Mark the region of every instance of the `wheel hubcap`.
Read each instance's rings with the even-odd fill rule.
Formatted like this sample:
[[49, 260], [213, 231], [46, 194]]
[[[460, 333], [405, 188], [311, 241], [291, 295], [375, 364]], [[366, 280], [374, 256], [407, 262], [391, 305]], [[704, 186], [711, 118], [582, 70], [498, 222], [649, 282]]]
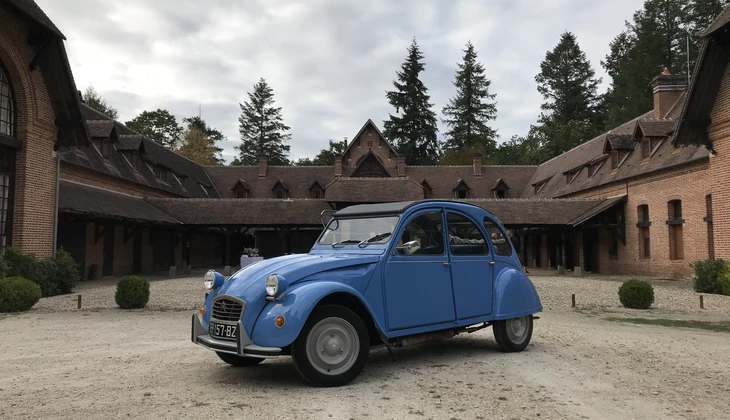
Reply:
[[311, 365], [319, 372], [328, 375], [338, 375], [350, 369], [355, 362], [359, 354], [360, 343], [358, 335], [354, 327], [348, 322], [340, 318], [327, 318], [318, 322], [312, 329], [307, 338], [306, 344], [307, 356]]
[[509, 338], [514, 344], [519, 344], [523, 343], [526, 339], [529, 331], [528, 327], [529, 323], [528, 317], [522, 317], [510, 319], [506, 321], [506, 331]]

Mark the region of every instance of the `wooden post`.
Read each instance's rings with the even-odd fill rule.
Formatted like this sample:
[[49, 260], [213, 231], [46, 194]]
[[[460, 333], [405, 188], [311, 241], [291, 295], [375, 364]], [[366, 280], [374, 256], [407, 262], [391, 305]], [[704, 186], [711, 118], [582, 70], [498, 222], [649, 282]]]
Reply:
[[572, 300], [572, 308], [575, 308], [576, 306], [575, 294], [572, 294], [571, 298]]
[[704, 309], [704, 306], [703, 295], [701, 295], [699, 296], [700, 308], [703, 309]]
[[81, 309], [82, 305], [82, 296], [80, 293], [77, 298], [77, 308], [80, 309]]

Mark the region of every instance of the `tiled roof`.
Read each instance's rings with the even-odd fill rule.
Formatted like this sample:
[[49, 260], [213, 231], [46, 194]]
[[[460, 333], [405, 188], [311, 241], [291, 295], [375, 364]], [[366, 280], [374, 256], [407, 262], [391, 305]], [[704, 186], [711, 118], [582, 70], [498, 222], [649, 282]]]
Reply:
[[[602, 134], [540, 165], [535, 172], [529, 185], [531, 185], [550, 178], [544, 188], [537, 194], [534, 188], [525, 188], [522, 198], [539, 197], [552, 198], [568, 196], [585, 190], [676, 166], [697, 162], [708, 158], [709, 154], [705, 147], [690, 146], [674, 149], [669, 138], [663, 140], [648, 160], [642, 161], [640, 148], [632, 149], [615, 173], [611, 171], [611, 165], [605, 161], [591, 177], [587, 168], [580, 169], [576, 177], [569, 184], [564, 176], [556, 176], [578, 168], [590, 162], [597, 162], [605, 158], [604, 148], [607, 134], [628, 135], [634, 133], [637, 124], [647, 122], [654, 124], [657, 120], [653, 119], [653, 110], [606, 133]], [[680, 112], [686, 95], [682, 95], [663, 122], [667, 125], [674, 122]]]
[[249, 198], [265, 199], [274, 197], [272, 189], [279, 179], [285, 182], [291, 198], [310, 198], [310, 188], [315, 180], [324, 186], [328, 184], [334, 177], [334, 166], [267, 166], [266, 177], [258, 177], [258, 166], [209, 166], [205, 168], [212, 181], [216, 186], [223, 198], [235, 198], [235, 194], [231, 189], [242, 179], [250, 188]]
[[10, 4], [14, 6], [28, 17], [38, 23], [58, 37], [65, 40], [65, 37], [51, 20], [33, 0], [7, 0]]
[[423, 189], [421, 185], [409, 178], [340, 178], [333, 181], [325, 187], [325, 197], [327, 201], [336, 202], [355, 202], [359, 203], [370, 202], [385, 202], [423, 199]]
[[110, 136], [115, 124], [113, 120], [87, 120], [86, 122], [88, 129], [89, 135], [93, 138], [107, 138]]
[[534, 199], [472, 199], [463, 201], [476, 205], [492, 213], [505, 225], [567, 225], [606, 201], [602, 199]]
[[154, 222], [170, 224], [179, 224], [179, 221], [147, 202], [142, 198], [64, 180], [60, 180], [59, 209], [62, 212], [82, 214], [97, 217], [147, 222]]
[[638, 127], [643, 135], [649, 137], [665, 137], [671, 135], [674, 129], [676, 122], [673, 120], [651, 120], [643, 121], [643, 120], [638, 122]]
[[324, 200], [297, 199], [293, 200], [279, 199], [200, 199], [146, 198], [147, 202], [184, 223], [190, 225], [218, 225], [269, 226], [298, 225], [321, 226], [320, 215], [323, 210], [331, 210], [331, 206]]
[[630, 150], [634, 149], [635, 145], [633, 133], [622, 133], [618, 134], [614, 133], [607, 133], [606, 136], [606, 140], [613, 150]]
[[494, 198], [494, 192], [490, 189], [500, 177], [510, 188], [508, 196], [514, 198], [519, 197], [538, 167], [536, 166], [482, 166], [482, 177], [475, 177], [473, 166], [406, 166], [406, 175], [412, 179], [421, 181], [425, 180], [432, 189], [434, 198], [454, 198], [453, 188], [459, 179], [463, 179], [470, 188], [469, 197], [478, 198]]
[[[83, 167], [132, 182], [140, 184], [182, 197], [220, 197], [203, 167], [187, 159], [140, 135], [122, 124], [114, 121], [103, 114], [85, 105], [81, 105], [87, 121], [93, 121], [89, 128], [99, 134], [108, 129], [111, 122], [119, 135], [119, 141], [106, 162], [92, 144], [85, 147], [81, 147], [76, 151], [68, 148], [61, 151], [61, 158], [65, 163]], [[167, 182], [159, 181], [145, 163], [140, 164], [136, 171], [132, 169], [130, 165], [118, 151], [130, 151], [132, 150], [142, 150], [141, 156], [144, 160], [171, 169], [176, 176], [168, 176]], [[205, 191], [201, 185], [206, 187]]]
[[706, 29], [702, 32], [702, 36], [706, 37], [712, 34], [722, 28], [730, 22], [730, 5], [724, 9]]

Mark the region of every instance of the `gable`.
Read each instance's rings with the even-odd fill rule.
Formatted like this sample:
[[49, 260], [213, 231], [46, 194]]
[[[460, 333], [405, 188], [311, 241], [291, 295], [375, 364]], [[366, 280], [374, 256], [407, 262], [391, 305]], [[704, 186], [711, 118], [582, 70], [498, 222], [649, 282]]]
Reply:
[[351, 177], [390, 177], [389, 173], [377, 155], [369, 151], [367, 154], [361, 157]]

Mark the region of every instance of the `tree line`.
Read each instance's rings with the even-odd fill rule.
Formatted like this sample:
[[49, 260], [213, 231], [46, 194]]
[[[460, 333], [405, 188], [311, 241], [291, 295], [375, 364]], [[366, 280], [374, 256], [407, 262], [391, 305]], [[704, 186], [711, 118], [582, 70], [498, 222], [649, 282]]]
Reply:
[[[424, 56], [415, 38], [407, 49], [407, 55], [385, 97], [394, 110], [383, 123], [383, 133], [409, 165], [470, 164], [474, 154], [481, 153], [488, 164], [515, 165], [539, 164], [652, 109], [653, 104], [650, 80], [666, 68], [673, 74], [690, 74], [698, 57], [699, 39], [697, 32], [707, 27], [727, 4], [729, 0], [647, 0], [610, 44], [610, 52], [600, 64], [611, 79], [608, 90], [600, 95], [597, 88], [601, 82], [580, 46], [575, 34], [567, 31], [562, 34], [556, 46], [547, 52], [534, 81], [543, 99], [540, 116], [524, 136], [515, 136], [500, 144], [497, 130], [491, 125], [497, 116], [497, 95], [491, 89], [491, 82], [473, 44], [467, 41], [453, 80], [454, 94], [443, 108], [444, 140], [439, 140], [436, 111], [421, 76], [425, 69]], [[239, 131], [241, 142], [236, 148], [238, 155], [230, 165], [255, 165], [261, 155], [272, 165], [333, 165], [336, 157], [343, 153], [343, 142], [333, 140], [313, 158], [304, 158], [294, 162], [289, 160], [291, 134], [275, 101], [273, 90], [262, 77], [248, 94], [248, 100], [240, 104]], [[211, 127], [199, 116], [182, 119], [187, 129], [182, 128], [166, 109], [144, 112], [125, 124], [147, 137], [201, 164], [224, 164], [220, 148], [214, 145], [225, 138], [221, 132]], [[85, 91], [84, 98], [88, 105], [115, 119], [119, 113], [92, 89]]]

